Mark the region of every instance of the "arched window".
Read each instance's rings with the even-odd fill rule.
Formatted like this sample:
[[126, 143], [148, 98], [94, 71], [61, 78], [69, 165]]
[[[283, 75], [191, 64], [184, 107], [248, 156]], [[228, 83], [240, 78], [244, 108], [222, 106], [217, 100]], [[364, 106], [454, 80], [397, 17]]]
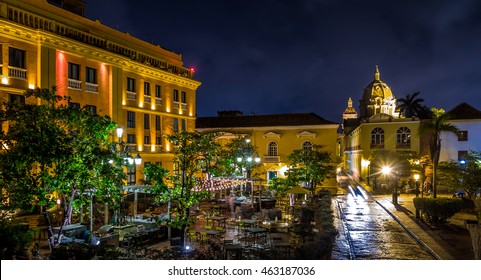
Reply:
[[312, 150], [313, 145], [311, 141], [304, 141], [302, 144], [302, 149], [308, 150]]
[[278, 156], [278, 144], [276, 142], [272, 141], [270, 143], [269, 141], [268, 148], [268, 156]]
[[384, 145], [384, 131], [382, 128], [376, 127], [371, 132], [371, 147], [379, 147]]
[[396, 142], [398, 147], [410, 147], [411, 133], [409, 128], [406, 127], [402, 127], [398, 129], [396, 134], [397, 136], [397, 142]]

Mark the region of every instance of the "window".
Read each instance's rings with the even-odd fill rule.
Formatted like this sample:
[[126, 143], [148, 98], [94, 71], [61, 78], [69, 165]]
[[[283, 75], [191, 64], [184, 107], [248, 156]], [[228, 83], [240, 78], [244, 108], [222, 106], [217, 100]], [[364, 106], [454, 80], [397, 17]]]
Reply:
[[179, 100], [179, 93], [177, 89], [174, 89], [173, 92], [173, 101], [174, 101], [178, 102]]
[[376, 127], [378, 128], [374, 128], [371, 132], [371, 147], [377, 146], [380, 145], [384, 145], [384, 131], [382, 128]]
[[11, 103], [24, 104], [25, 104], [25, 97], [23, 95], [13, 94], [9, 94], [9, 100]]
[[130, 128], [135, 128], [135, 112], [129, 111], [127, 111], [127, 127]]
[[173, 120], [173, 128], [174, 132], [178, 132], [179, 130], [178, 124], [178, 120], [179, 119], [175, 118]]
[[397, 130], [397, 142], [396, 142], [398, 147], [401, 146], [410, 146], [411, 133], [409, 128], [405, 127], [402, 127]]
[[68, 65], [68, 77], [69, 79], [80, 80], [80, 65], [73, 63], [69, 62]]
[[93, 68], [87, 67], [86, 68], [86, 74], [85, 72], [86, 78], [86, 82], [88, 83], [97, 84], [97, 70]]
[[69, 101], [68, 106], [69, 108], [80, 109], [80, 103], [70, 102]]
[[276, 171], [268, 171], [267, 177], [268, 181], [274, 179], [278, 177], [278, 172]]
[[302, 144], [302, 149], [308, 150], [312, 150], [313, 146], [312, 142], [308, 141], [304, 141]]
[[156, 136], [156, 145], [161, 145], [162, 144], [161, 137], [160, 136]]
[[276, 142], [273, 141], [268, 144], [268, 156], [278, 156], [278, 146]]
[[155, 88], [155, 97], [157, 98], [161, 98], [161, 89], [160, 85], [156, 85]]
[[468, 151], [464, 151], [460, 150], [462, 151], [458, 151], [458, 162], [466, 161], [466, 157], [468, 156]]
[[135, 79], [131, 78], [128, 77], [127, 80], [127, 91], [131, 92], [135, 92]]
[[129, 166], [127, 169], [127, 184], [130, 185], [135, 185], [136, 183], [136, 167], [135, 165], [133, 166]]
[[150, 141], [150, 136], [144, 136], [144, 144], [148, 144], [146, 145], [151, 144]]
[[135, 134], [127, 134], [127, 143], [130, 144], [134, 144], [136, 143], [135, 138]]
[[13, 67], [25, 69], [26, 67], [26, 63], [25, 58], [26, 56], [26, 52], [27, 51], [18, 49], [11, 47], [9, 49], [9, 65]]
[[150, 83], [148, 82], [144, 82], [144, 95], [150, 96]]
[[468, 141], [468, 131], [459, 131], [458, 134], [458, 141]]
[[150, 115], [148, 114], [144, 114], [144, 129], [150, 129]]
[[160, 116], [155, 116], [156, 124], [156, 130], [159, 131], [161, 130], [161, 125]]
[[97, 113], [97, 109], [96, 106], [92, 105], [86, 105], [86, 109], [92, 113], [95, 114]]
[[181, 94], [181, 101], [182, 103], [186, 103], [186, 92], [182, 91]]
[[182, 130], [184, 133], [186, 130], [186, 121], [187, 120], [183, 119], [181, 120]]

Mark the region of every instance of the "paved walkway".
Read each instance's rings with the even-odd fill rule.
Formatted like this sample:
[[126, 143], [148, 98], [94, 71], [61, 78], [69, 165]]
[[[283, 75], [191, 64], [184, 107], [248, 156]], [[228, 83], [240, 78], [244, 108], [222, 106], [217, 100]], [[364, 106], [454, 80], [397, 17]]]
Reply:
[[446, 260], [474, 260], [474, 253], [472, 247], [471, 238], [469, 232], [464, 224], [466, 219], [472, 219], [476, 217], [465, 213], [459, 213], [454, 216], [445, 224], [435, 225], [431, 225], [415, 217], [415, 208], [413, 204], [414, 195], [408, 194], [401, 194], [398, 199], [398, 205], [396, 206], [392, 203], [392, 199], [391, 195], [373, 195], [373, 198], [387, 210], [408, 229], [423, 243], [432, 250], [439, 259]]

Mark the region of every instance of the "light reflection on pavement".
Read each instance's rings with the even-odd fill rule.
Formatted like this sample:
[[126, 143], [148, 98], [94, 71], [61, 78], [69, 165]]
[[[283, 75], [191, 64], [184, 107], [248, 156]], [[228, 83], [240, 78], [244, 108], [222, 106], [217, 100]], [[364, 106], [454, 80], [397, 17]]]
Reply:
[[337, 215], [335, 222], [339, 232], [332, 254], [332, 259], [350, 259], [349, 253], [350, 245], [356, 259], [365, 260], [387, 259], [408, 260], [428, 260], [433, 259], [414, 239], [373, 200], [366, 195], [355, 191], [351, 189], [344, 195], [337, 196], [337, 199], [333, 199], [333, 208], [334, 212], [338, 212], [338, 207], [335, 203], [339, 203], [339, 207], [344, 214], [345, 221], [351, 242], [346, 237], [346, 232], [341, 218]]

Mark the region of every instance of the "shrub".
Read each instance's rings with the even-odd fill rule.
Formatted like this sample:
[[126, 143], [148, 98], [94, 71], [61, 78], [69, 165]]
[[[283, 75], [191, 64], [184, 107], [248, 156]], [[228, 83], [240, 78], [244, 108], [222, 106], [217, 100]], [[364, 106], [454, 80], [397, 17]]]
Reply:
[[434, 198], [430, 197], [426, 198], [420, 198], [418, 197], [413, 200], [415, 208], [421, 211], [428, 222], [437, 223], [445, 223], [447, 220], [460, 211], [465, 208], [464, 202], [459, 198]]

